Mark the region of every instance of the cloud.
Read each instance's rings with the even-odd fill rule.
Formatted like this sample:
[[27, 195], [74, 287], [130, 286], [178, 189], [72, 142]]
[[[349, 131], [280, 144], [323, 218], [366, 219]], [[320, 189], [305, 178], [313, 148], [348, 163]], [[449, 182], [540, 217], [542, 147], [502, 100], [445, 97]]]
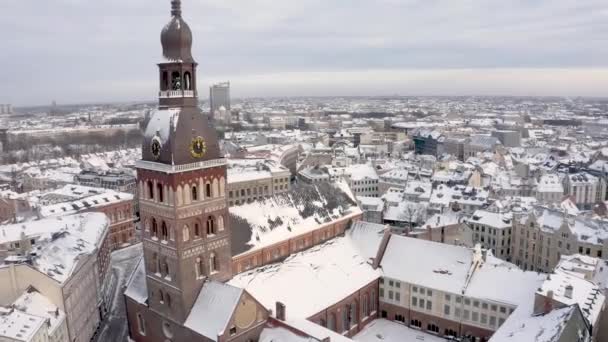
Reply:
[[[329, 95], [350, 92], [393, 93], [406, 86], [389, 80], [390, 73], [427, 73], [429, 81], [434, 75], [452, 70], [473, 70], [466, 77], [475, 77], [480, 81], [463, 80], [458, 88], [438, 82], [427, 84], [432, 93], [484, 93], [487, 89], [484, 74], [507, 75], [500, 70], [516, 70], [524, 85], [513, 90], [530, 89], [530, 94], [569, 90], [567, 84], [558, 90], [552, 82], [569, 82], [564, 76], [595, 77], [594, 71], [608, 68], [608, 2], [601, 0], [315, 0], [283, 1], [269, 0], [182, 0], [185, 17], [195, 33], [194, 54], [199, 62], [200, 81], [207, 82], [214, 79], [232, 79], [235, 95], [273, 96], [285, 84], [291, 84], [290, 93], [305, 95], [313, 88]], [[2, 44], [0, 79], [0, 101], [21, 104], [68, 102], [153, 99], [156, 85], [156, 64], [160, 61], [159, 33], [169, 17], [169, 0], [110, 0], [98, 1], [76, 0], [21, 0], [0, 2], [0, 40]], [[354, 84], [333, 79], [330, 85], [304, 82], [306, 78], [294, 85], [290, 79], [280, 77], [307, 73], [367, 75], [375, 79], [386, 77], [388, 82], [375, 82], [378, 88], [370, 88], [368, 83]], [[253, 77], [264, 77], [274, 83], [256, 91], [239, 86], [238, 80], [247, 80]], [[590, 77], [589, 84], [573, 90], [578, 95], [598, 94]], [[511, 95], [510, 88], [490, 87]], [[209, 83], [201, 83], [198, 88], [204, 89]], [[498, 84], [504, 80], [493, 77]]]

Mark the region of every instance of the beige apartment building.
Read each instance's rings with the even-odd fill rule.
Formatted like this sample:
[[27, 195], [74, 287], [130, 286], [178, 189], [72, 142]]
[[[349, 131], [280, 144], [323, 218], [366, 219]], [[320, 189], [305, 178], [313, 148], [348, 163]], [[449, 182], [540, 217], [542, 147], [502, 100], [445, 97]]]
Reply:
[[478, 246], [473, 249], [392, 235], [387, 243], [380, 264], [384, 272], [379, 285], [379, 301], [380, 317], [402, 322], [413, 328], [422, 330], [432, 334], [448, 337], [470, 336], [479, 341], [487, 340], [507, 319], [520, 305], [529, 305], [534, 297], [534, 292], [545, 279], [545, 275], [523, 271], [498, 259]]
[[232, 159], [228, 161], [227, 180], [228, 200], [230, 206], [251, 202], [261, 198], [278, 194], [288, 192], [290, 188], [290, 171], [285, 167], [272, 160], [256, 159]]
[[[36, 221], [25, 224], [25, 233], [40, 249], [34, 248], [26, 254], [16, 255], [5, 259], [4, 265], [0, 266], [0, 305], [10, 305], [31, 288], [35, 289], [66, 315], [68, 341], [77, 342], [89, 342], [94, 335], [101, 319], [104, 307], [102, 292], [103, 282], [109, 281], [109, 277], [99, 278], [98, 255], [107, 234], [109, 223], [105, 215], [98, 213], [90, 213]], [[21, 235], [20, 231], [15, 231], [12, 226], [3, 226], [4, 233], [1, 240], [4, 245], [14, 243], [8, 240], [16, 240], [11, 236]]]
[[551, 272], [559, 262], [562, 255], [580, 254], [605, 259], [608, 252], [608, 224], [601, 221], [567, 215], [559, 211], [546, 208], [538, 208], [527, 215], [516, 217], [514, 221], [512, 244], [514, 262], [524, 270], [533, 270], [545, 272]]
[[479, 243], [483, 248], [493, 250], [494, 255], [504, 260], [511, 261], [512, 219], [512, 213], [506, 213], [494, 212], [486, 210], [478, 210], [466, 221], [473, 233], [473, 241], [475, 244]]

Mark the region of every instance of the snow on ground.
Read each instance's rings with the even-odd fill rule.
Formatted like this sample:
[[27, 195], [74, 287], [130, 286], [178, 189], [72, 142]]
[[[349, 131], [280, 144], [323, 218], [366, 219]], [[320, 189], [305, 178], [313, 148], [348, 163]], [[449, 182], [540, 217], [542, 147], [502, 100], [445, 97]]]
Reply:
[[363, 330], [353, 337], [353, 341], [364, 342], [445, 342], [446, 340], [440, 337], [423, 332], [422, 331], [410, 328], [403, 324], [383, 319], [377, 319], [366, 326]]

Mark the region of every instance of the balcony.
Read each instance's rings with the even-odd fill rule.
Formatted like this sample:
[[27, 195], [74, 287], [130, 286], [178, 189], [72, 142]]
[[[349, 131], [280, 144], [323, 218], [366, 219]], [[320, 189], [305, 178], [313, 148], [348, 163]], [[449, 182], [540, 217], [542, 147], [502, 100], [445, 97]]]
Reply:
[[159, 98], [191, 98], [196, 96], [197, 95], [195, 91], [191, 90], [168, 90], [166, 91], [160, 91], [159, 94]]

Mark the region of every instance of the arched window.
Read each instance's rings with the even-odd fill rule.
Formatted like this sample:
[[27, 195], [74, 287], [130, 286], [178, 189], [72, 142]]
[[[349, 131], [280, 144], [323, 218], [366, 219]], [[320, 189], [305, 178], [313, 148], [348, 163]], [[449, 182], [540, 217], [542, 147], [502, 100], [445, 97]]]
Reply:
[[191, 189], [192, 194], [191, 198], [192, 196], [192, 201], [198, 201], [198, 190], [196, 186], [194, 184]]
[[357, 313], [357, 303], [355, 302], [351, 304], [350, 305], [349, 322], [351, 325], [356, 324], [357, 324], [358, 320]]
[[161, 86], [161, 90], [164, 91], [168, 90], [168, 85], [169, 87], [168, 81], [169, 83], [168, 77], [168, 73], [167, 71], [163, 71], [162, 76]]
[[370, 308], [371, 312], [377, 311], [376, 310], [376, 302], [377, 304], [376, 294], [375, 290], [372, 290], [370, 298], [371, 303], [370, 304]]
[[157, 184], [158, 202], [164, 203], [164, 197], [163, 188], [162, 184], [158, 183]]
[[174, 71], [172, 74], [172, 80], [171, 87], [172, 85], [172, 90], [182, 90], [182, 83], [180, 74], [178, 71]]
[[162, 269], [162, 275], [165, 277], [170, 276], [169, 271], [169, 265], [166, 258], [163, 258]]
[[209, 182], [207, 182], [205, 186], [205, 194], [206, 198], [211, 198], [212, 196], [211, 183]]
[[342, 313], [342, 331], [344, 332], [348, 331], [350, 327], [349, 316], [350, 309], [348, 305], [344, 307]]
[[201, 237], [200, 226], [198, 223], [195, 223], [194, 230], [194, 234], [195, 238], [199, 238]]
[[169, 308], [171, 307], [171, 297], [169, 293], [167, 293], [166, 296], [166, 301]]
[[210, 270], [210, 275], [219, 271], [219, 267], [215, 253], [211, 253], [209, 262]]
[[154, 199], [154, 193], [153, 182], [151, 181], [147, 181], [148, 197], [148, 199]]
[[164, 300], [165, 300], [163, 291], [161, 290], [159, 290], [159, 302], [162, 304], [164, 304]]
[[216, 233], [215, 230], [215, 224], [213, 216], [210, 216], [207, 221], [207, 235], [213, 235]]
[[189, 236], [190, 232], [189, 227], [188, 225], [184, 225], [183, 229], [182, 230], [183, 241], [185, 242], [189, 240]]
[[158, 257], [157, 253], [153, 253], [152, 256], [152, 261], [150, 266], [151, 268], [151, 272], [154, 273], [158, 273]]
[[141, 313], [137, 313], [137, 317], [138, 329], [140, 335], [144, 335], [145, 337], [146, 331], [145, 326], [145, 322], [143, 317]]
[[168, 239], [168, 229], [166, 224], [163, 220], [162, 222], [161, 231], [161, 239], [167, 241]]
[[369, 315], [369, 297], [367, 293], [364, 294], [363, 303], [363, 315], [364, 317], [368, 317]]
[[204, 269], [202, 259], [199, 257], [197, 257], [195, 263], [195, 269], [196, 277], [200, 279], [201, 278], [204, 276]]
[[152, 236], [157, 238], [158, 236], [158, 227], [157, 222], [155, 218], [153, 218], [152, 221]]
[[184, 90], [192, 90], [192, 81], [190, 72], [186, 71], [184, 74]]
[[328, 329], [329, 329], [333, 331], [337, 331], [336, 326], [336, 317], [335, 313], [330, 313], [328, 319]]

